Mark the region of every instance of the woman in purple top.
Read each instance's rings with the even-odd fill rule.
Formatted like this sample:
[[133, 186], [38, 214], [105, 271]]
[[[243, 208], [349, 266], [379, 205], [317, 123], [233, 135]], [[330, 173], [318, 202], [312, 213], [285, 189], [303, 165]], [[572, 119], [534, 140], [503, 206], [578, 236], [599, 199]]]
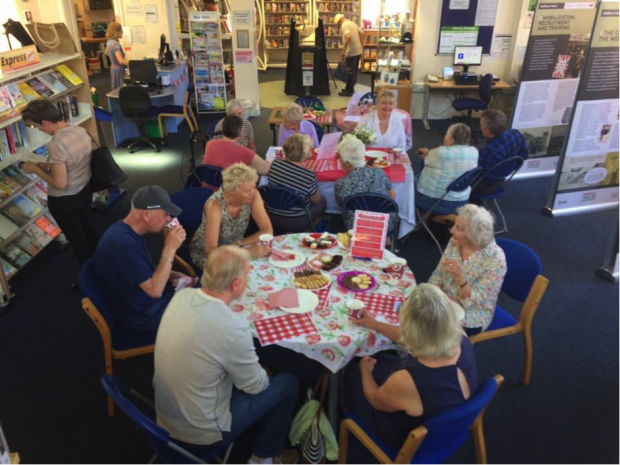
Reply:
[[376, 321], [370, 312], [365, 312], [360, 320], [351, 320], [356, 324], [360, 324], [404, 345], [408, 353], [403, 359], [393, 351], [380, 352], [373, 358], [366, 356], [361, 359], [357, 358], [347, 366], [345, 374], [345, 390], [348, 405], [367, 427], [388, 446], [397, 450], [402, 446], [410, 431], [421, 425], [431, 417], [461, 405], [476, 392], [478, 383], [475, 357], [471, 343], [462, 331], [458, 313], [463, 313], [459, 306], [448, 298], [438, 287], [428, 284], [419, 284], [400, 308], [401, 322], [400, 327]]
[[280, 125], [278, 146], [282, 147], [286, 139], [293, 134], [297, 133], [307, 135], [313, 140], [313, 148], [317, 148], [319, 143], [316, 131], [313, 125], [310, 121], [303, 120], [303, 110], [301, 106], [292, 102], [284, 109], [283, 114], [284, 122]]

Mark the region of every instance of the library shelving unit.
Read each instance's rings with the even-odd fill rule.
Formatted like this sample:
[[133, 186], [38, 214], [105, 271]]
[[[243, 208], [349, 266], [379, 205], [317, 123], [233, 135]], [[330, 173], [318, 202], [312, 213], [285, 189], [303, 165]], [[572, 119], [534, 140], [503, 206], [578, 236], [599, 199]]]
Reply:
[[[40, 54], [40, 63], [30, 67], [0, 75], [0, 88], [9, 84], [23, 82], [37, 77], [62, 65], [66, 66], [83, 82], [65, 91], [56, 93], [50, 96], [49, 100], [54, 101], [68, 95], [75, 95], [80, 115], [70, 117], [70, 124], [80, 125], [85, 128], [94, 139], [99, 142], [93, 111], [89, 82], [84, 55], [80, 52], [71, 55], [53, 54]], [[51, 136], [46, 135], [35, 128], [24, 126], [26, 144], [16, 148], [15, 153], [5, 154], [0, 162], [0, 172], [21, 161], [43, 161], [40, 157], [32, 153], [44, 146], [51, 140]], [[21, 237], [26, 229], [33, 225], [36, 221], [48, 212], [47, 207], [40, 207], [40, 211], [26, 222], [18, 227], [15, 231], [5, 237], [0, 237], [0, 250], [3, 250]], [[8, 281], [17, 273], [7, 276], [5, 272], [5, 257], [0, 255], [0, 305], [6, 305], [11, 297]], [[27, 183], [0, 200], [0, 214], [14, 200], [26, 192], [40, 180], [31, 178]], [[0, 120], [0, 130], [4, 130], [12, 125], [21, 121], [21, 117], [18, 113], [25, 105], [15, 110], [16, 116]], [[53, 240], [50, 236], [48, 241], [42, 245], [41, 249]]]
[[311, 4], [309, 0], [263, 0], [262, 4], [264, 19], [264, 43], [267, 54], [267, 66], [272, 67], [286, 67], [289, 47], [290, 27], [292, 19], [299, 25], [310, 24]]
[[323, 20], [325, 32], [326, 44], [328, 51], [328, 62], [331, 67], [336, 67], [340, 60], [340, 56], [343, 44], [340, 27], [333, 21], [336, 14], [344, 14], [345, 18], [354, 22], [359, 26], [361, 25], [361, 4], [360, 0], [315, 0], [315, 7], [318, 18]]

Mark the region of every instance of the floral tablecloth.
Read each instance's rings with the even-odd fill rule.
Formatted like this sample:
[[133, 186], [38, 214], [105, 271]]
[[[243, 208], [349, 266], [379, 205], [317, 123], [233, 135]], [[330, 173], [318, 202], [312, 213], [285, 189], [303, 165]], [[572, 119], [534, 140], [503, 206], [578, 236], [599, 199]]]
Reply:
[[[342, 266], [329, 273], [332, 278], [332, 284], [328, 302], [324, 309], [319, 307], [310, 313], [313, 323], [317, 329], [317, 333], [279, 342], [277, 344], [303, 354], [321, 363], [335, 374], [355, 356], [371, 355], [381, 350], [395, 347], [390, 340], [375, 332], [352, 324], [349, 320], [345, 303], [347, 299], [355, 298], [356, 294], [340, 288], [336, 282], [337, 276], [346, 271], [363, 271], [373, 276], [380, 284], [370, 292], [406, 298], [416, 285], [413, 273], [407, 268], [401, 279], [395, 279], [381, 270], [389, 264], [389, 259], [395, 255], [386, 250], [384, 259], [380, 261], [355, 260], [349, 255], [347, 250], [337, 246], [324, 252], [345, 255]], [[267, 295], [272, 292], [292, 286], [293, 270], [280, 268], [271, 264], [268, 259], [252, 259], [247, 289], [243, 297], [232, 303], [233, 311], [241, 313], [247, 317], [253, 336], [257, 336], [253, 321], [261, 319], [285, 315], [281, 309], [269, 309], [267, 302]], [[307, 234], [293, 234], [274, 238], [273, 249], [302, 252], [308, 259], [318, 252], [302, 246], [301, 239]], [[398, 317], [377, 315], [378, 320], [398, 325]]]

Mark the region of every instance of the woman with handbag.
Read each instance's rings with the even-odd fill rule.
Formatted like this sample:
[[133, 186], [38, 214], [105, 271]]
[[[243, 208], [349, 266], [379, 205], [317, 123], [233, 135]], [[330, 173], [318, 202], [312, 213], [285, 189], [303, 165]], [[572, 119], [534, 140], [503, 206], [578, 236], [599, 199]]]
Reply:
[[45, 99], [31, 101], [22, 112], [22, 119], [46, 134], [52, 136], [52, 140], [47, 144], [49, 155], [47, 163], [24, 162], [21, 167], [25, 173], [34, 173], [48, 184], [48, 209], [72, 246], [74, 254], [81, 267], [94, 253], [99, 239], [90, 223], [90, 214], [92, 198], [92, 191], [90, 186], [92, 145], [90, 136], [84, 128], [64, 123], [55, 105]]
[[105, 54], [109, 57], [112, 65], [111, 68], [111, 91], [124, 85], [124, 81], [125, 71], [128, 65], [128, 61], [126, 58], [125, 53], [119, 41], [122, 37], [123, 33], [121, 24], [114, 22], [110, 22], [106, 35], [108, 39], [106, 46]]

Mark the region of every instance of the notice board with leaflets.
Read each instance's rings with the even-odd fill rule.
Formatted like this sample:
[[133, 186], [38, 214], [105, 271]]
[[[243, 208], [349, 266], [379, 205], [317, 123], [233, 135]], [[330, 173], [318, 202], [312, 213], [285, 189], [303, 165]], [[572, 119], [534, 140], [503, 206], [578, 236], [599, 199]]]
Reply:
[[492, 44], [495, 19], [497, 10], [498, 0], [442, 0], [442, 7], [440, 19], [439, 37], [437, 47], [437, 54], [454, 54], [454, 46], [483, 46], [483, 54], [490, 54]]

